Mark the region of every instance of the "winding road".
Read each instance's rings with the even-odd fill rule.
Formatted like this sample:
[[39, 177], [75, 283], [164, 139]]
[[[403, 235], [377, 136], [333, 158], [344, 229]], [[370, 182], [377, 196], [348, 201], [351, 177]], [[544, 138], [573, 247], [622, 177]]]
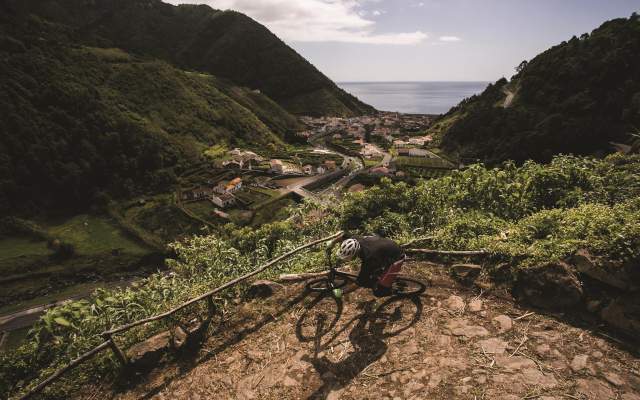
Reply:
[[[97, 288], [92, 288], [67, 298], [39, 305], [26, 309], [1, 316], [0, 317], [0, 333], [5, 332], [9, 332], [31, 326], [49, 309], [73, 300], [78, 300], [90, 296]], [[133, 278], [135, 279], [126, 280], [104, 285], [103, 288], [114, 288], [120, 286], [128, 286], [141, 278]]]

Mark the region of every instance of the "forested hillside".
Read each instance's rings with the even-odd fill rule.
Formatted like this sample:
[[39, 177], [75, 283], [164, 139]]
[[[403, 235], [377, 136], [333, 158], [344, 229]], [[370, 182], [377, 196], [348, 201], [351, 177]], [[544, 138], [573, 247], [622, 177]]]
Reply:
[[231, 80], [237, 84], [260, 90], [289, 111], [297, 114], [314, 115], [352, 115], [370, 112], [375, 110], [339, 88], [329, 79], [267, 29], [250, 18], [237, 12], [213, 10], [207, 6], [182, 5], [174, 6], [155, 0], [10, 0], [9, 5], [14, 12], [25, 13], [36, 12], [42, 16], [74, 27], [75, 37], [85, 43], [102, 47], [118, 47], [137, 54], [147, 54], [169, 62], [182, 68], [207, 72]]
[[[442, 146], [448, 151], [466, 158], [476, 158], [492, 163], [510, 159], [521, 161], [529, 159], [548, 162], [552, 155], [560, 153], [587, 154], [602, 154], [613, 150], [610, 142], [629, 144], [638, 139], [637, 134], [640, 128], [640, 18], [634, 14], [631, 18], [608, 21], [591, 33], [576, 37], [544, 52], [529, 62], [521, 64], [511, 82], [503, 79], [488, 87], [485, 92], [461, 103], [442, 118], [440, 126], [445, 126]], [[514, 95], [512, 103], [504, 102], [509, 93]]]
[[214, 144], [269, 146], [275, 149], [283, 146], [283, 139], [298, 128], [295, 118], [265, 96], [233, 85], [210, 75], [182, 71], [163, 61], [131, 54], [116, 48], [92, 47], [75, 43], [69, 28], [32, 17], [16, 20], [3, 13], [7, 19], [0, 20], [0, 152], [0, 211], [34, 211], [56, 214], [104, 202], [109, 197], [127, 196], [148, 190], [166, 191], [183, 168], [198, 160], [204, 149]]

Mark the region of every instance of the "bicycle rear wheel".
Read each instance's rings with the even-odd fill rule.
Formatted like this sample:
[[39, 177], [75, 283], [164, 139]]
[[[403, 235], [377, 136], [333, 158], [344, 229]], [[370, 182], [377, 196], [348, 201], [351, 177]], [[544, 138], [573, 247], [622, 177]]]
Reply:
[[422, 294], [426, 289], [426, 285], [419, 281], [411, 278], [403, 277], [398, 277], [393, 283], [392, 287], [392, 291], [393, 295], [398, 296], [412, 296]]

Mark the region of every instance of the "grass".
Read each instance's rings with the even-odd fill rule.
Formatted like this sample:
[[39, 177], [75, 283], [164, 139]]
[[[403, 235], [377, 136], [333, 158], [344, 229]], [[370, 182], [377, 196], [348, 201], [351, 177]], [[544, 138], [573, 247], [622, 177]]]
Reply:
[[382, 160], [383, 159], [365, 159], [365, 167], [373, 167], [379, 165]]
[[48, 256], [51, 252], [47, 247], [47, 243], [41, 240], [37, 240], [25, 237], [9, 237], [7, 238], [0, 239], [0, 262], [6, 260], [18, 257], [31, 256]]
[[85, 214], [76, 216], [61, 223], [53, 225], [48, 229], [51, 234], [64, 242], [72, 243], [79, 254], [90, 255], [118, 249], [131, 254], [147, 254], [149, 250], [125, 235], [123, 231], [110, 220], [104, 217], [100, 217]]
[[215, 206], [212, 202], [206, 200], [202, 200], [204, 201], [199, 201], [190, 203], [183, 206], [188, 210], [193, 213], [200, 218], [209, 221], [212, 219], [212, 213], [215, 209], [220, 207]]
[[249, 190], [253, 192], [256, 192], [264, 195], [270, 198], [275, 198], [279, 196], [280, 192], [276, 190], [268, 189], [257, 187], [251, 187]]
[[[100, 281], [117, 279], [140, 271], [145, 268], [139, 264], [143, 258], [152, 252], [151, 248], [142, 244], [126, 233], [109, 217], [83, 214], [64, 220], [46, 222], [41, 225], [48, 236], [73, 245], [77, 253], [70, 259], [62, 261], [51, 258], [52, 253], [47, 247], [47, 243], [41, 239], [34, 239], [23, 236], [4, 237], [0, 241], [0, 269], [3, 278], [7, 279], [0, 294], [0, 313], [6, 313], [88, 292], [103, 285]], [[112, 254], [117, 248], [122, 254]]]
[[285, 219], [289, 216], [284, 209], [295, 204], [295, 201], [288, 197], [276, 200], [262, 207], [255, 212], [251, 225], [255, 227], [274, 221]]
[[449, 115], [445, 116], [440, 119], [430, 127], [426, 130], [425, 134], [432, 135], [433, 139], [432, 145], [436, 145], [440, 143], [444, 133], [458, 120], [465, 116], [459, 110]]
[[395, 159], [396, 164], [398, 167], [407, 166], [411, 167], [430, 168], [452, 168], [451, 163], [439, 157], [437, 158], [416, 157], [412, 157], [400, 156]]
[[7, 336], [5, 340], [6, 340], [2, 348], [0, 351], [4, 351], [13, 349], [18, 347], [27, 336], [28, 333], [31, 328], [27, 327], [8, 332], [5, 334], [9, 336]]
[[409, 175], [414, 177], [429, 178], [433, 179], [434, 178], [439, 178], [445, 176], [450, 173], [450, 170], [445, 169], [441, 169], [411, 168], [404, 169]]
[[127, 53], [120, 49], [116, 48], [107, 48], [87, 47], [83, 47], [77, 52], [95, 56], [95, 57], [104, 62], [117, 63], [122, 63], [131, 61], [132, 57]]
[[[170, 242], [174, 240], [182, 235], [195, 234], [199, 232], [202, 224], [188, 217], [175, 205], [173, 194], [162, 194], [152, 197], [147, 197], [144, 204], [133, 207], [129, 207], [122, 211], [122, 218], [124, 222], [132, 227], [138, 232], [138, 236], [142, 235], [146, 236], [148, 242], [156, 242], [162, 244]], [[171, 224], [166, 222], [171, 220]]]

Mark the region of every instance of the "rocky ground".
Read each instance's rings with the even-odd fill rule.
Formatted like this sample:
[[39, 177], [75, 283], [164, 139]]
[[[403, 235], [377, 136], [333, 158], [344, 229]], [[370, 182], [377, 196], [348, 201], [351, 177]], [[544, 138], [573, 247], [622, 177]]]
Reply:
[[285, 286], [269, 299], [242, 303], [230, 316], [219, 333], [210, 337], [194, 356], [180, 358], [180, 362], [169, 361], [139, 379], [116, 390], [88, 389], [81, 397], [129, 399], [450, 399], [607, 399], [640, 400], [640, 359], [626, 350], [625, 344], [594, 330], [567, 324], [568, 315], [546, 315], [514, 304], [507, 293], [463, 287], [449, 278], [442, 266], [425, 263], [410, 263], [406, 272], [431, 284], [419, 299], [398, 298], [376, 299], [368, 290], [348, 287], [342, 301], [305, 293], [303, 284]]

